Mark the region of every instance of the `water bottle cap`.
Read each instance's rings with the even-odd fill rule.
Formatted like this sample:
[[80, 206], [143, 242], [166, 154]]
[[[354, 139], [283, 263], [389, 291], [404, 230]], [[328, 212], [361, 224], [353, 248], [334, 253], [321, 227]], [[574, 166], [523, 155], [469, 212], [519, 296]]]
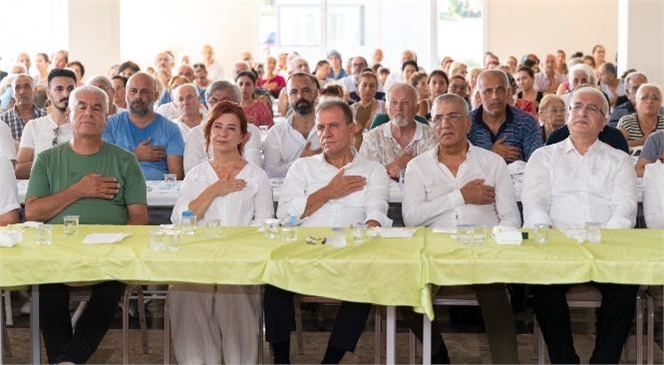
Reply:
[[182, 212], [182, 217], [192, 217], [196, 215], [192, 212], [193, 211], [188, 210]]
[[287, 222], [287, 223], [291, 225], [295, 225], [297, 222], [297, 217], [292, 215], [288, 217]]

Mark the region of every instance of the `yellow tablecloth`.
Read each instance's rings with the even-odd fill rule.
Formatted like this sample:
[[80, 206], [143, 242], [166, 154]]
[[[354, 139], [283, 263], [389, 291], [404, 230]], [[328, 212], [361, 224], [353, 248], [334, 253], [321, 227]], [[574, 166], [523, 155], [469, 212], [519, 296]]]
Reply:
[[541, 245], [535, 244], [533, 240], [524, 240], [522, 246], [498, 245], [491, 238], [487, 238], [485, 244], [477, 246], [460, 246], [450, 234], [427, 232], [424, 254], [423, 280], [427, 283], [438, 285], [462, 285], [498, 282], [538, 284], [577, 283], [592, 281], [649, 285], [664, 285], [664, 230], [633, 229], [629, 230], [602, 230], [602, 243], [596, 244], [579, 244], [575, 240], [565, 237], [562, 232], [552, 229], [549, 234], [551, 242]]

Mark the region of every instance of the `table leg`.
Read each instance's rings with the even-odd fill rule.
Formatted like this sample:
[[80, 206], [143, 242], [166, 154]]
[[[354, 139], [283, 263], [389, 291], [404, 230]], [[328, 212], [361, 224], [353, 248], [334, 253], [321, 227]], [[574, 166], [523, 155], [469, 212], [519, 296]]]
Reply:
[[[8, 339], [4, 339], [4, 325], [5, 327], [4, 318], [4, 314], [3, 312], [4, 306], [2, 302], [2, 295], [3, 291], [0, 287], [0, 365], [4, 364], [4, 355], [5, 357], [4, 348], [4, 341], [8, 341]], [[9, 295], [9, 292], [7, 290], [6, 295]]]
[[427, 315], [423, 315], [423, 332], [422, 357], [422, 361], [424, 365], [431, 365], [431, 321]]
[[396, 310], [395, 306], [387, 306], [386, 311], [387, 322], [386, 325], [386, 365], [395, 365], [395, 350], [396, 328]]
[[35, 364], [41, 364], [40, 354], [40, 322], [39, 313], [39, 285], [32, 285], [32, 297], [30, 318], [31, 338], [32, 346], [30, 356], [30, 363]]

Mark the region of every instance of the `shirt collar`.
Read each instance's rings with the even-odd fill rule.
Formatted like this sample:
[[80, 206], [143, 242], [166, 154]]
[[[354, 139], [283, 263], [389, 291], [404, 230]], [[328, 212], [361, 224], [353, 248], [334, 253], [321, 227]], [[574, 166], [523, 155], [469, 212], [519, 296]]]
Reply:
[[[581, 156], [581, 155], [576, 149], [571, 140], [571, 136], [570, 136], [566, 138], [564, 148], [564, 154], [569, 154], [567, 153], [573, 152]], [[599, 139], [596, 139], [594, 143], [589, 147], [588, 152], [586, 155], [591, 152], [598, 148], [600, 143]]]
[[[341, 168], [347, 169], [353, 166], [357, 163], [359, 156], [357, 149], [353, 146], [351, 146], [351, 152], [353, 156], [353, 159], [348, 163]], [[324, 153], [318, 153], [320, 154], [314, 156], [320, 161], [320, 162], [336, 169], [338, 168], [328, 163], [324, 156]]]
[[[423, 138], [423, 132], [422, 127], [420, 122], [414, 121], [415, 123], [416, 130], [412, 141], [410, 142], [412, 143], [419, 140]], [[390, 120], [388, 122], [384, 124], [385, 127], [382, 132], [385, 137], [394, 139], [391, 128], [392, 124]]]

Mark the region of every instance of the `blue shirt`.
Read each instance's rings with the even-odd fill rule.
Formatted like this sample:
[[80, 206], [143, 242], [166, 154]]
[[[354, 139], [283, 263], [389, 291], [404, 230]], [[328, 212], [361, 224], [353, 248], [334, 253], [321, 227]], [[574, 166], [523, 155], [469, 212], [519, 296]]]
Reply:
[[[150, 138], [150, 145], [163, 146], [167, 155], [183, 156], [184, 144], [181, 133], [177, 125], [173, 122], [158, 114], [155, 114], [155, 118], [144, 128], [139, 128], [129, 119], [128, 112], [125, 111], [109, 117], [107, 125], [103, 135], [103, 140], [117, 145], [133, 153], [140, 142]], [[166, 158], [156, 161], [139, 161], [142, 170], [146, 180], [162, 180], [163, 176], [168, 170]]]
[[468, 137], [469, 141], [474, 145], [485, 149], [490, 150], [495, 142], [505, 137], [505, 145], [518, 147], [521, 151], [520, 159], [526, 161], [535, 150], [543, 145], [543, 141], [539, 131], [538, 124], [532, 116], [518, 109], [508, 105], [506, 108], [506, 117], [505, 121], [500, 127], [497, 135], [493, 134], [482, 118], [483, 112], [482, 105], [470, 113], [472, 122]]

